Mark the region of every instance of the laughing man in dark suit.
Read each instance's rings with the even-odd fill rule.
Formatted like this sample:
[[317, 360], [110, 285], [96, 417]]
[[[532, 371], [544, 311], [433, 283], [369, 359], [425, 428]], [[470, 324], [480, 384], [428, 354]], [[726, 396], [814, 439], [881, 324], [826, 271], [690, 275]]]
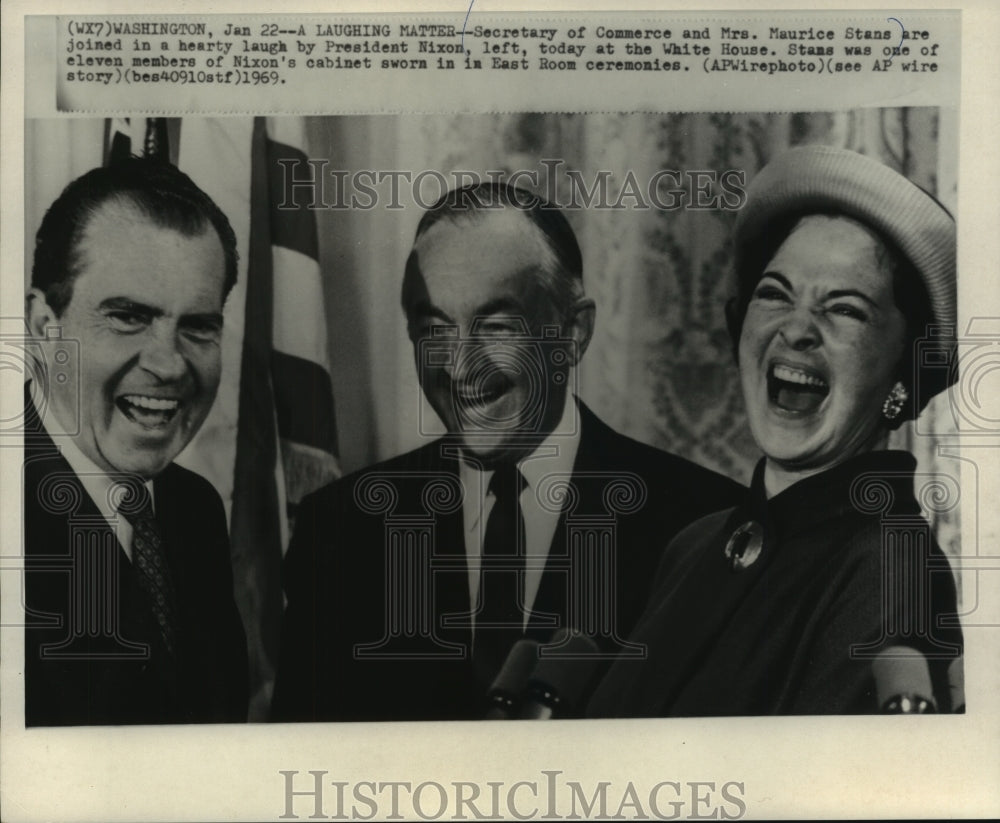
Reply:
[[734, 498], [740, 488], [726, 478], [613, 432], [573, 396], [572, 377], [594, 329], [595, 304], [583, 291], [581, 251], [567, 220], [556, 208], [525, 191], [503, 185], [479, 185], [451, 191], [422, 217], [404, 277], [402, 299], [422, 390], [448, 432], [423, 447], [340, 480], [308, 498], [301, 507], [286, 564], [287, 607], [273, 713], [274, 720], [464, 719], [484, 716], [488, 688], [514, 644], [523, 636], [546, 643], [560, 628], [588, 634], [605, 660], [617, 653], [642, 653], [623, 641], [640, 613], [663, 547], [684, 524]]
[[225, 515], [220, 497], [206, 480], [172, 463], [201, 426], [214, 400], [219, 382], [223, 303], [236, 278], [236, 240], [226, 217], [190, 179], [165, 162], [133, 158], [112, 167], [96, 169], [73, 181], [49, 209], [38, 232], [27, 315], [30, 331], [46, 362], [58, 366], [26, 386], [24, 490], [25, 542], [25, 718], [27, 726], [244, 721], [247, 707], [247, 648], [234, 598]]

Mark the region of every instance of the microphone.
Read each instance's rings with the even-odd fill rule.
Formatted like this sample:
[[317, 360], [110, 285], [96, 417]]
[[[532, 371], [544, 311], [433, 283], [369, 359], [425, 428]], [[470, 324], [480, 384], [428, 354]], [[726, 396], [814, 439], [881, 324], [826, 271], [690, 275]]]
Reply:
[[954, 713], [964, 713], [966, 704], [964, 688], [964, 660], [961, 655], [951, 662], [948, 669], [948, 680], [951, 702], [951, 711]]
[[537, 664], [528, 681], [526, 694], [519, 717], [523, 719], [542, 720], [569, 716], [575, 711], [601, 658], [598, 646], [591, 638], [575, 630], [561, 629], [554, 634], [548, 645], [558, 647], [552, 654], [543, 656], [544, 646], [540, 647]]
[[872, 663], [872, 672], [875, 680], [877, 700], [880, 712], [887, 714], [924, 714], [937, 712], [927, 660], [922, 653], [908, 646], [889, 646], [879, 653]]
[[516, 717], [526, 682], [538, 660], [538, 651], [540, 644], [534, 640], [522, 638], [514, 644], [486, 694], [490, 705], [484, 719], [506, 720]]

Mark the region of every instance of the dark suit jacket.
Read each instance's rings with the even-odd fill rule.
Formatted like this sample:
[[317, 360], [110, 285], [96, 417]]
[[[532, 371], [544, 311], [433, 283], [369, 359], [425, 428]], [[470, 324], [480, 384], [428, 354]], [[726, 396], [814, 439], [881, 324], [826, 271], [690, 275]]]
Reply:
[[[468, 622], [454, 617], [470, 611], [458, 461], [446, 453], [447, 441], [438, 441], [335, 482], [307, 498], [300, 508], [285, 565], [286, 609], [272, 720], [371, 720], [470, 719], [483, 717], [486, 689], [475, 677], [468, 659], [471, 637]], [[704, 514], [733, 503], [743, 491], [736, 483], [690, 462], [629, 439], [610, 429], [580, 404], [581, 437], [571, 481], [575, 494], [562, 510], [532, 614], [528, 636], [546, 642], [560, 626], [591, 632], [609, 657], [619, 649], [641, 613], [663, 548], [682, 527]], [[579, 578], [583, 568], [600, 569], [590, 582], [604, 587], [601, 615], [611, 615], [611, 630], [591, 631], [595, 596]], [[409, 557], [410, 567], [394, 566], [393, 557]]]
[[153, 481], [154, 502], [177, 595], [179, 663], [176, 670], [162, 669], [162, 640], [128, 559], [103, 516], [40, 424], [29, 402], [23, 478], [26, 630], [25, 635], [25, 722], [27, 726], [239, 722], [246, 720], [248, 692], [246, 639], [234, 599], [228, 537], [222, 500], [207, 480], [173, 464]]

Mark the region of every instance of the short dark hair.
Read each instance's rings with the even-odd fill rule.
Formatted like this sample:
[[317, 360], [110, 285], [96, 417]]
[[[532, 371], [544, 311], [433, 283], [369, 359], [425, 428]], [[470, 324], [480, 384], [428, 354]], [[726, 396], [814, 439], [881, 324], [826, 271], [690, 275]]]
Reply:
[[444, 220], [458, 224], [480, 220], [491, 211], [513, 209], [523, 214], [530, 224], [537, 228], [553, 257], [554, 265], [543, 270], [543, 284], [558, 312], [564, 316], [576, 298], [583, 294], [582, 254], [573, 229], [559, 208], [527, 190], [504, 183], [492, 182], [481, 182], [448, 191], [423, 214], [418, 224], [414, 240], [414, 249], [407, 258], [402, 291], [402, 304], [405, 312], [412, 303], [413, 291], [420, 274], [416, 243], [432, 226]]
[[879, 239], [886, 251], [883, 261], [891, 273], [894, 302], [906, 321], [906, 340], [898, 378], [906, 385], [910, 395], [897, 418], [885, 424], [893, 430], [907, 420], [915, 419], [934, 395], [947, 388], [947, 369], [924, 370], [920, 374], [917, 386], [912, 385], [919, 365], [917, 341], [927, 335], [928, 327], [935, 322], [930, 298], [921, 276], [913, 263], [883, 232], [851, 215], [838, 212], [793, 212], [771, 222], [766, 230], [746, 246], [736, 263], [736, 295], [727, 307], [727, 317], [734, 353], [738, 360], [738, 350], [743, 322], [755, 289], [767, 265], [801, 220], [808, 216], [846, 217], [863, 225]]
[[32, 273], [32, 286], [44, 292], [47, 303], [59, 317], [72, 299], [73, 285], [79, 273], [78, 246], [92, 218], [106, 203], [116, 202], [131, 207], [160, 227], [174, 230], [186, 236], [201, 234], [210, 226], [215, 230], [223, 247], [225, 266], [223, 297], [227, 296], [236, 280], [238, 257], [235, 234], [227, 218], [210, 197], [185, 174], [171, 164], [158, 159], [131, 157], [110, 166], [95, 168], [69, 183], [47, 211], [37, 232]]

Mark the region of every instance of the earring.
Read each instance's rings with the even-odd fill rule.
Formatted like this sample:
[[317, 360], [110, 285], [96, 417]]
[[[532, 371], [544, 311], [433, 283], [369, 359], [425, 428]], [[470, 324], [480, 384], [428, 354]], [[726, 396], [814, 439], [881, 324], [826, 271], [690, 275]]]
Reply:
[[909, 393], [905, 386], [897, 380], [883, 404], [882, 413], [885, 418], [890, 421], [898, 417], [904, 405], [909, 398]]

